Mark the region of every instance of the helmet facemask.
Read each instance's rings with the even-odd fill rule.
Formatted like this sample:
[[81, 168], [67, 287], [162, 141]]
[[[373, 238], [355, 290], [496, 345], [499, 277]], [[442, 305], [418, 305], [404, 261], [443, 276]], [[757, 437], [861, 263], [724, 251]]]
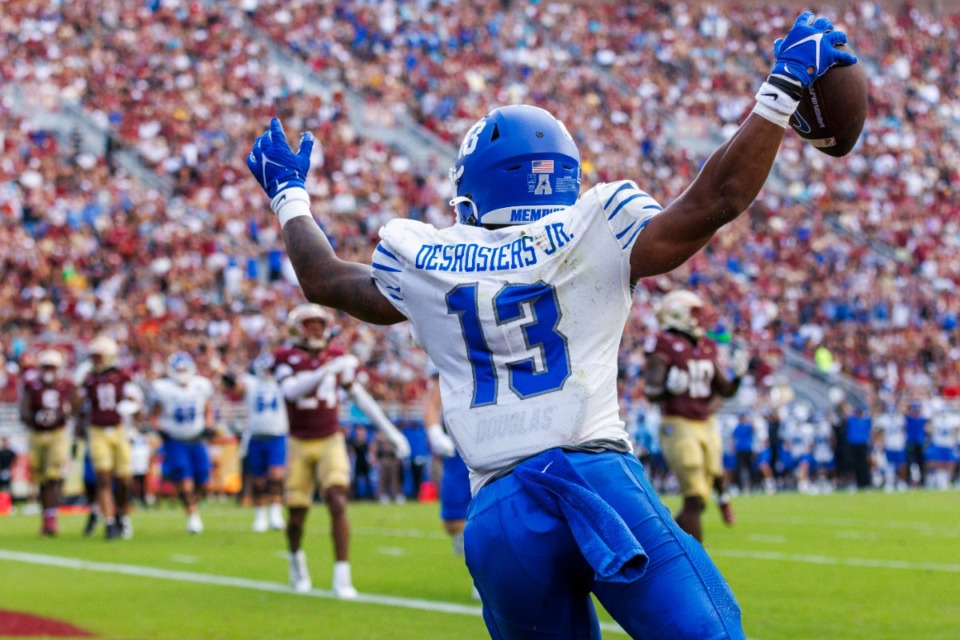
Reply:
[[704, 306], [703, 300], [696, 294], [690, 291], [682, 290], [675, 290], [664, 296], [657, 311], [657, 318], [662, 327], [666, 329], [672, 329], [698, 339], [706, 333], [699, 323], [699, 312]]

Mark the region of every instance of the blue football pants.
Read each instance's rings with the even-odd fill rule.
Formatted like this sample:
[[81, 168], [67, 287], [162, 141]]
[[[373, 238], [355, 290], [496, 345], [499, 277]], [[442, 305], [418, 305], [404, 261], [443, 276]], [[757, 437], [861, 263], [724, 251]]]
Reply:
[[701, 545], [678, 527], [648, 482], [639, 461], [632, 455], [612, 452], [598, 453], [566, 453], [570, 462], [596, 492], [622, 517], [649, 557], [646, 572], [626, 583], [598, 582], [572, 536], [566, 522], [543, 511], [512, 473], [481, 489], [471, 502], [465, 534], [466, 563], [481, 595], [485, 622], [493, 640], [590, 639], [601, 638], [597, 615], [590, 597], [591, 592], [632, 638], [675, 640], [744, 638], [739, 607], [729, 587]]

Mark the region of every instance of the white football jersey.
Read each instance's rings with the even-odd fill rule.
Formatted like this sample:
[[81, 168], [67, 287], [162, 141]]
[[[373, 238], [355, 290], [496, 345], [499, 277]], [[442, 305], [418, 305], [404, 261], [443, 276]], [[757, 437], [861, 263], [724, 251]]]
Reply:
[[946, 411], [942, 411], [934, 415], [931, 421], [931, 445], [939, 447], [952, 448], [956, 446], [958, 441], [958, 431], [960, 431], [960, 414]]
[[[493, 230], [461, 225], [441, 229], [409, 219], [395, 219], [380, 230], [381, 241], [373, 255], [373, 274], [380, 291], [413, 323], [416, 334], [439, 371], [445, 422], [470, 471], [474, 493], [497, 471], [550, 448], [603, 439], [630, 442], [619, 414], [616, 382], [618, 348], [632, 300], [629, 256], [638, 234], [663, 207], [631, 181], [602, 184], [588, 191], [572, 206], [524, 224]], [[517, 216], [537, 218], [537, 210], [519, 206]]]
[[253, 375], [247, 374], [243, 377], [244, 385], [244, 405], [247, 411], [247, 431], [253, 436], [277, 436], [286, 434], [289, 430], [284, 396], [279, 384], [274, 377], [263, 378]]
[[162, 407], [159, 423], [160, 430], [179, 440], [190, 440], [199, 438], [205, 426], [204, 408], [207, 401], [214, 393], [214, 388], [210, 380], [204, 377], [195, 375], [184, 385], [170, 378], [162, 378], [153, 382], [151, 389], [154, 403], [159, 403]]
[[906, 437], [905, 424], [902, 416], [896, 413], [883, 413], [874, 421], [874, 429], [883, 434], [883, 441], [885, 450], [890, 451], [902, 451], [906, 449]]

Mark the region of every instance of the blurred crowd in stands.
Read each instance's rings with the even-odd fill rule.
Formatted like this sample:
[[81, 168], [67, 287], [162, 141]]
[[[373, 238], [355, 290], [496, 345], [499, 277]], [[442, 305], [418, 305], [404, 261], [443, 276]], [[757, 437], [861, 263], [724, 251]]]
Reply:
[[[148, 378], [159, 374], [170, 351], [193, 352], [203, 373], [245, 365], [258, 351], [282, 341], [285, 313], [302, 300], [269, 207], [242, 163], [251, 143], [277, 114], [293, 139], [308, 128], [317, 135], [310, 181], [315, 215], [343, 256], [368, 261], [381, 223], [398, 215], [451, 225], [445, 164], [416, 162], [351, 122], [347, 93], [356, 94], [384, 123], [403, 113], [453, 148], [472, 122], [503, 103], [529, 102], [554, 112], [575, 136], [583, 155], [584, 188], [606, 180], [632, 178], [665, 204], [678, 196], [708, 154], [745, 116], [772, 61], [771, 36], [793, 21], [795, 9], [760, 4], [519, 2], [238, 0], [231, 2], [101, 0], [73, 3], [6, 0], [0, 18], [0, 335], [6, 366], [2, 401], [14, 400], [16, 377], [39, 343], [69, 344], [77, 357], [90, 337], [105, 330], [126, 346], [122, 361]], [[960, 250], [960, 82], [957, 43], [960, 14], [869, 2], [845, 2], [842, 8], [817, 7], [847, 33], [870, 78], [870, 107], [861, 142], [847, 159], [828, 158], [789, 133], [774, 173], [757, 202], [695, 258], [668, 276], [641, 283], [621, 351], [625, 399], [641, 401], [642, 342], [656, 329], [653, 308], [661, 293], [680, 285], [696, 290], [713, 305], [713, 331], [750, 347], [760, 396], [767, 399], [780, 348], [805, 352], [825, 373], [852, 376], [879, 396], [899, 400], [960, 396]], [[339, 339], [363, 361], [371, 393], [386, 405], [415, 406], [424, 386], [426, 361], [404, 325], [377, 329], [343, 318]], [[73, 109], [87, 123], [65, 136], [37, 118]], [[276, 47], [304, 63], [295, 69], [278, 64], [270, 54]], [[144, 180], [119, 156], [129, 154], [156, 179]], [[102, 139], [100, 148], [87, 145], [91, 125]]]

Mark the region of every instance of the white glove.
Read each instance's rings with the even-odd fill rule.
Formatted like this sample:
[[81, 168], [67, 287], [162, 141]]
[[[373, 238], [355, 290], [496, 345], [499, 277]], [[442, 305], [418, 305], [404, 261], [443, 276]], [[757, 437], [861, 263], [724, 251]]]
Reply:
[[437, 424], [424, 427], [431, 451], [436, 455], [445, 458], [453, 457], [456, 451], [455, 446], [449, 435], [445, 433], [442, 427]]
[[744, 349], [735, 349], [731, 356], [731, 365], [735, 378], [741, 378], [746, 374], [749, 367], [750, 360], [749, 353]]
[[411, 454], [411, 449], [407, 438], [401, 433], [398, 431], [395, 433], [386, 433], [397, 450], [397, 457], [400, 459], [408, 458]]
[[689, 388], [690, 378], [689, 373], [685, 370], [673, 366], [669, 369], [665, 384], [665, 388], [671, 395], [682, 395], [686, 393]]

